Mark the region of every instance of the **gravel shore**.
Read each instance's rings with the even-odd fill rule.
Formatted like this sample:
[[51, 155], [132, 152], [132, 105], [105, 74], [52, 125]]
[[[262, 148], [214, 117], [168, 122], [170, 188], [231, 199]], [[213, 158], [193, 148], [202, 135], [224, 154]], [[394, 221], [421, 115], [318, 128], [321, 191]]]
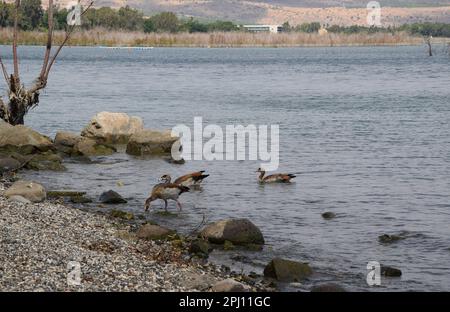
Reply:
[[[207, 291], [216, 283], [229, 277], [226, 271], [211, 265], [190, 260], [187, 254], [170, 242], [160, 242], [136, 240], [130, 225], [104, 215], [85, 212], [78, 209], [54, 202], [47, 201], [39, 204], [25, 204], [8, 201], [2, 194], [5, 188], [4, 184], [0, 183], [0, 291]], [[81, 282], [78, 286], [67, 282], [73, 280], [73, 269], [68, 265], [73, 261], [80, 264]]]

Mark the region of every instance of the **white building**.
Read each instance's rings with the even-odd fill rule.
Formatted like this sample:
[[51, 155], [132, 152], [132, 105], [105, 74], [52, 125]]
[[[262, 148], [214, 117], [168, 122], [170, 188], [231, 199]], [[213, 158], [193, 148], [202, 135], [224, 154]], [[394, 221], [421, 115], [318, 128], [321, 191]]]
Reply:
[[283, 27], [280, 25], [243, 25], [242, 27], [246, 30], [250, 32], [263, 32], [278, 33], [283, 31]]

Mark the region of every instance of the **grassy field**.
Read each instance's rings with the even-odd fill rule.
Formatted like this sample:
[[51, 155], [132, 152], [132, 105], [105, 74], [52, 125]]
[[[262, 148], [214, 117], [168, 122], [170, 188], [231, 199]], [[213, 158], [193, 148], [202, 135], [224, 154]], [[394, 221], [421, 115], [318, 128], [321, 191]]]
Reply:
[[[147, 34], [139, 32], [124, 32], [110, 31], [103, 29], [96, 29], [87, 31], [78, 31], [73, 34], [69, 44], [75, 46], [121, 46], [172, 47], [284, 47], [307, 46], [352, 46], [397, 45], [417, 45], [425, 43], [423, 38], [412, 36], [402, 32], [396, 33], [352, 34], [348, 35], [331, 33], [320, 35], [316, 33], [312, 34], [304, 33], [282, 33], [278, 34], [234, 32], [223, 33], [219, 32], [215, 33], [151, 33]], [[20, 33], [19, 40], [21, 45], [46, 45], [46, 32], [30, 31]], [[11, 29], [0, 29], [0, 44], [11, 44], [13, 35]], [[56, 43], [61, 42], [64, 37], [64, 32], [55, 32], [54, 40]], [[435, 38], [434, 43], [450, 42], [450, 39]]]

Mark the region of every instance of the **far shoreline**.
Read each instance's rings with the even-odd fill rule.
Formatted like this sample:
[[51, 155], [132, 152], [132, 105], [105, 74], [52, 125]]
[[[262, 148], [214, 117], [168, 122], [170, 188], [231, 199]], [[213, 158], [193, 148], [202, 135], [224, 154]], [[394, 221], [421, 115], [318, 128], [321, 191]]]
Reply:
[[[423, 37], [410, 35], [404, 32], [386, 33], [361, 33], [353, 34], [331, 33], [324, 34], [314, 33], [303, 33], [299, 32], [274, 34], [270, 33], [228, 32], [196, 33], [154, 33], [109, 31], [104, 29], [93, 29], [91, 30], [79, 31], [74, 33], [68, 43], [67, 47], [97, 47], [125, 49], [130, 48], [138, 49], [163, 48], [284, 48], [341, 47], [402, 46], [418, 46], [426, 44]], [[47, 33], [40, 31], [21, 31], [19, 35], [19, 45], [28, 46], [45, 46], [47, 39]], [[11, 45], [13, 41], [12, 30], [3, 28], [0, 32], [0, 45]], [[450, 44], [450, 38], [437, 37], [433, 38], [432, 45]], [[54, 35], [54, 45], [57, 46], [64, 38], [64, 32], [56, 31]]]

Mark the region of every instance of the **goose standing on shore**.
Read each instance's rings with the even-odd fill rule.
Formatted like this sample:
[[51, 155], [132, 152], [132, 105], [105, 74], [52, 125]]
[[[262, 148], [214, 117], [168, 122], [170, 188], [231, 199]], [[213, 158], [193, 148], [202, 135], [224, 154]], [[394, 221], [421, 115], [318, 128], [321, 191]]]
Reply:
[[291, 179], [297, 177], [293, 174], [275, 174], [267, 176], [265, 176], [265, 171], [260, 168], [255, 172], [260, 173], [260, 174], [258, 178], [259, 183], [263, 184], [268, 183], [291, 183]]
[[170, 183], [170, 176], [166, 175], [161, 177], [161, 183], [157, 184], [152, 190], [151, 196], [146, 200], [145, 205], [145, 212], [150, 208], [151, 202], [160, 199], [164, 201], [165, 205], [164, 209], [167, 211], [168, 204], [168, 200], [172, 200], [176, 202], [178, 207], [181, 212], [182, 206], [178, 199], [180, 195], [186, 192], [189, 192], [189, 188], [178, 184]]

